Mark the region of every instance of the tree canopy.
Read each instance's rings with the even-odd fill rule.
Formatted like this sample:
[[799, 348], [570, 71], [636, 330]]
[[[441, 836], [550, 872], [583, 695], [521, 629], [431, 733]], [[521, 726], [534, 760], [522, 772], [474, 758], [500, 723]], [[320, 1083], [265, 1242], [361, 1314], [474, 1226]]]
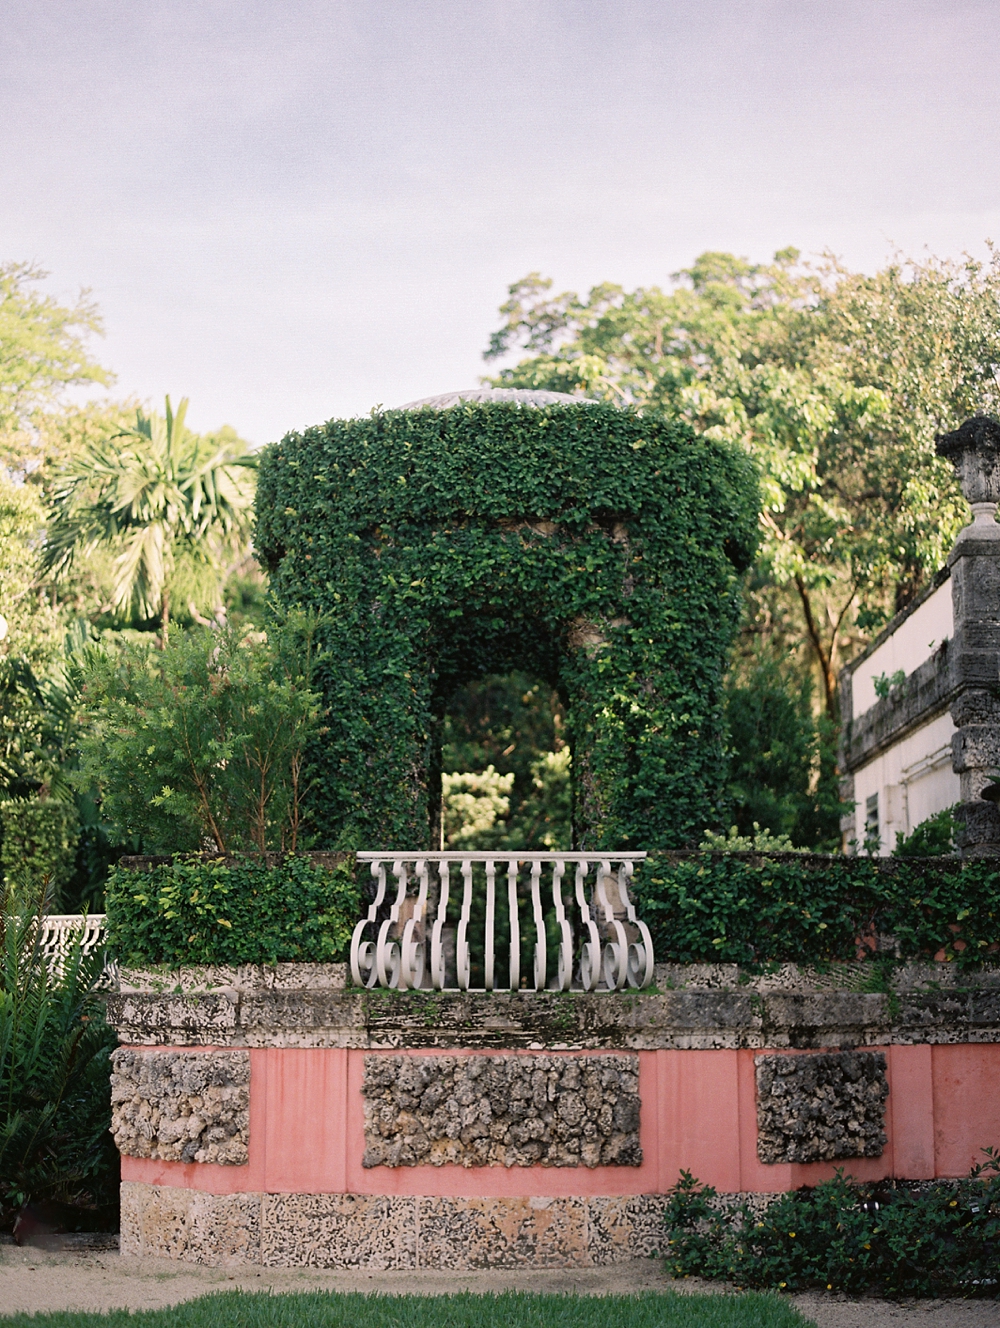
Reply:
[[800, 647], [815, 667], [826, 712], [836, 715], [836, 674], [848, 651], [914, 597], [941, 563], [968, 511], [949, 467], [934, 453], [933, 436], [974, 413], [997, 409], [1000, 356], [1000, 256], [991, 252], [990, 261], [896, 260], [872, 276], [848, 271], [830, 257], [811, 267], [790, 247], [762, 265], [724, 253], [705, 253], [667, 289], [596, 285], [584, 299], [570, 291], [552, 295], [552, 282], [535, 272], [512, 285], [485, 355], [494, 360], [519, 348], [531, 353], [490, 380], [499, 385], [541, 387], [630, 403], [688, 421], [707, 436], [740, 443], [756, 461], [762, 477], [762, 549], [751, 589], [749, 629], [786, 649]]

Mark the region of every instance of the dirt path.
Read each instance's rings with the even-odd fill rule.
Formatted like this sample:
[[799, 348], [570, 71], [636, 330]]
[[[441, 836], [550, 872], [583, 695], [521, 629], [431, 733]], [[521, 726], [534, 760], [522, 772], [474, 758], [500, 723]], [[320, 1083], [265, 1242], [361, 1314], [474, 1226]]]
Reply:
[[[713, 1291], [719, 1288], [693, 1279], [675, 1282], [665, 1275], [658, 1260], [641, 1260], [606, 1268], [570, 1271], [406, 1272], [351, 1273], [305, 1269], [238, 1269], [208, 1268], [161, 1259], [125, 1259], [116, 1254], [53, 1254], [7, 1246], [0, 1249], [0, 1313], [70, 1310], [147, 1309], [164, 1307], [211, 1292], [236, 1288], [279, 1292], [321, 1290], [437, 1294], [461, 1291], [488, 1292], [506, 1289], [587, 1294], [626, 1294], [644, 1290]], [[826, 1297], [800, 1296], [794, 1302], [821, 1328], [1000, 1328], [1000, 1302], [920, 1302], [904, 1306], [882, 1301], [848, 1302]]]

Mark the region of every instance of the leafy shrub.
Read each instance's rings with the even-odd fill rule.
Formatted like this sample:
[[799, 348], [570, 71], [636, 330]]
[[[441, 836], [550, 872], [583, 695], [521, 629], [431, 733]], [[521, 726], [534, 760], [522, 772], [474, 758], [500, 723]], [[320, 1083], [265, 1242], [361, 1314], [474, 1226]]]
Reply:
[[775, 834], [766, 828], [762, 829], [759, 823], [755, 821], [752, 824], [752, 833], [740, 834], [738, 825], [731, 826], [727, 835], [705, 829], [700, 847], [702, 851], [713, 852], [756, 852], [760, 853], [791, 852], [805, 853], [807, 850], [795, 846], [788, 834]]
[[866, 1291], [895, 1296], [932, 1296], [997, 1297], [1000, 1293], [1000, 1153], [986, 1149], [987, 1159], [961, 1181], [898, 1186], [886, 1180], [875, 1185], [855, 1183], [840, 1170], [832, 1180], [780, 1196], [761, 1213], [746, 1203], [720, 1201], [714, 1189], [702, 1186], [685, 1171], [670, 1195], [665, 1217], [668, 1240], [667, 1264], [673, 1275], [694, 1275], [727, 1280], [740, 1286], [795, 1291], [816, 1287], [856, 1295]]
[[169, 852], [199, 849], [207, 840], [221, 853], [247, 849], [295, 849], [300, 846], [303, 752], [319, 726], [319, 698], [309, 687], [311, 626], [302, 616], [289, 626], [274, 628], [272, 639], [232, 629], [200, 630], [187, 635], [175, 634], [165, 650], [125, 643], [116, 652], [93, 652], [82, 697], [91, 714], [81, 736], [82, 770], [78, 781], [82, 788], [96, 787], [103, 798], [102, 813], [115, 823], [123, 839], [139, 836], [147, 850]]
[[995, 860], [827, 858], [810, 855], [766, 855], [751, 853], [652, 854], [638, 873], [636, 893], [642, 915], [651, 928], [657, 960], [683, 963], [726, 962], [748, 965], [793, 961], [816, 963], [857, 959], [874, 946], [876, 935], [891, 936], [900, 958], [934, 958], [969, 967], [995, 958], [1000, 947], [1000, 868]]
[[288, 855], [275, 865], [254, 857], [236, 861], [180, 859], [145, 870], [129, 870], [117, 864], [112, 870], [107, 889], [109, 944], [116, 955], [128, 963], [172, 965], [342, 961], [348, 957], [352, 930], [361, 913], [353, 855], [347, 855], [333, 867], [314, 862], [306, 857]]
[[39, 891], [29, 900], [7, 888], [0, 913], [0, 1225], [9, 1230], [18, 1209], [28, 1201], [64, 1204], [62, 1224], [84, 1229], [114, 1227], [119, 1175], [118, 1155], [110, 1132], [110, 1051], [116, 1044], [115, 1034], [105, 1023], [98, 984], [103, 973], [103, 953], [82, 956], [79, 940], [69, 946], [60, 972], [54, 977], [39, 949], [40, 926], [50, 897]]
[[938, 812], [917, 825], [908, 836], [898, 831], [893, 857], [922, 857], [947, 855], [956, 853], [955, 838], [957, 827], [954, 814], [959, 803]]
[[80, 831], [79, 819], [75, 805], [51, 798], [30, 800], [12, 800], [0, 802], [0, 867], [5, 881], [11, 881], [23, 874], [32, 879], [47, 879], [56, 902], [73, 874]]
[[470, 849], [484, 847], [483, 836], [489, 837], [492, 830], [495, 834], [498, 820], [502, 823], [510, 811], [510, 795], [515, 777], [513, 773], [499, 774], [490, 763], [482, 772], [444, 773], [442, 777], [442, 793], [445, 843], [452, 848]]

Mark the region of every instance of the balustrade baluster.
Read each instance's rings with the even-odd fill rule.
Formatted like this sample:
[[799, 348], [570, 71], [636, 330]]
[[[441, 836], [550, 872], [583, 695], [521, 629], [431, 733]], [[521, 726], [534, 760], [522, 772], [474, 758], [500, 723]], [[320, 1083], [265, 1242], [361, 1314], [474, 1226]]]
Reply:
[[484, 958], [485, 972], [485, 990], [490, 991], [494, 989], [495, 899], [495, 860], [491, 858], [486, 860], [486, 909], [485, 932], [485, 954]]
[[401, 957], [399, 943], [390, 936], [391, 929], [397, 926], [402, 906], [407, 894], [408, 874], [405, 860], [397, 859], [393, 864], [393, 871], [398, 881], [397, 895], [388, 917], [383, 923], [379, 931], [376, 953], [376, 965], [379, 981], [383, 987], [396, 988], [400, 979]]
[[546, 987], [547, 969], [546, 937], [544, 918], [542, 910], [540, 886], [542, 862], [536, 859], [531, 864], [531, 895], [536, 938], [533, 969], [535, 990], [542, 990]]
[[439, 990], [444, 990], [446, 980], [445, 961], [443, 951], [442, 932], [445, 924], [449, 899], [450, 881], [450, 864], [445, 858], [438, 863], [439, 888], [439, 896], [437, 916], [433, 925], [431, 941], [431, 979], [433, 987]]
[[462, 872], [464, 886], [462, 908], [457, 934], [456, 951], [458, 985], [461, 990], [468, 990], [471, 979], [471, 956], [467, 933], [471, 917], [471, 909], [473, 889], [473, 861], [467, 858], [462, 861]]
[[509, 860], [508, 868], [508, 906], [510, 930], [509, 973], [509, 986], [512, 991], [518, 990], [520, 985], [520, 936], [517, 891], [519, 861], [516, 857]]
[[589, 938], [581, 947], [580, 971], [581, 985], [585, 991], [591, 991], [596, 987], [601, 975], [601, 949], [599, 932], [595, 921], [591, 918], [589, 904], [586, 898], [585, 881], [590, 865], [587, 861], [580, 861], [577, 866], [576, 883], [576, 897], [583, 925]]
[[560, 930], [560, 942], [558, 958], [557, 986], [559, 990], [569, 990], [572, 984], [573, 962], [573, 942], [571, 925], [565, 914], [565, 907], [562, 895], [562, 883], [565, 873], [566, 863], [563, 858], [558, 858], [553, 869], [553, 898], [557, 920]]

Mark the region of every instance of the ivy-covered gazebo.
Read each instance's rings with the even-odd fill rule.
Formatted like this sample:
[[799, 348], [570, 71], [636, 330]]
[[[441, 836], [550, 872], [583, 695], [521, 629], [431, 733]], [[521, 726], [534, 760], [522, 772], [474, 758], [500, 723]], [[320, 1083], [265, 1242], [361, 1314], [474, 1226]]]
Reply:
[[442, 716], [457, 687], [488, 673], [527, 669], [557, 687], [568, 709], [574, 785], [574, 837], [578, 847], [681, 847], [712, 821], [723, 756], [722, 676], [740, 612], [739, 579], [755, 548], [758, 490], [747, 456], [658, 416], [550, 392], [475, 389], [290, 434], [262, 455], [257, 504], [257, 544], [279, 605], [315, 611], [324, 653], [317, 669], [329, 714], [317, 761], [313, 814], [323, 842], [372, 848], [435, 847], [439, 838]]

